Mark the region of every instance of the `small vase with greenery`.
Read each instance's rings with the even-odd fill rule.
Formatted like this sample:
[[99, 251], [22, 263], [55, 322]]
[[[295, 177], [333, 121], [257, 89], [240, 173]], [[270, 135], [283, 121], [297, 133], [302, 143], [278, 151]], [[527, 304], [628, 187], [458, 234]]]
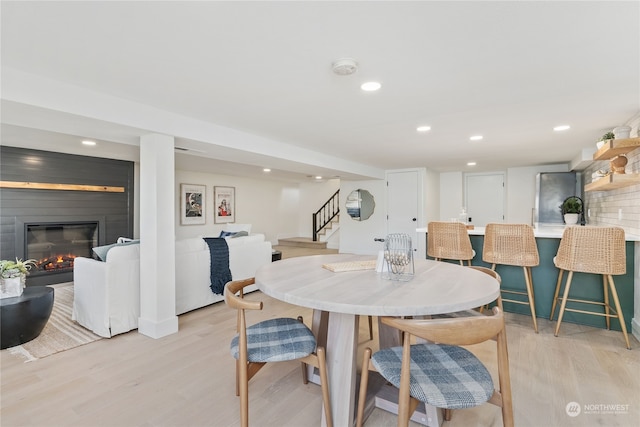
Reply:
[[563, 201], [560, 207], [562, 213], [566, 224], [575, 224], [578, 222], [579, 216], [583, 211], [583, 202], [579, 197], [575, 196], [571, 196]]
[[25, 285], [26, 281], [26, 277], [29, 273], [30, 269], [36, 266], [36, 261], [32, 259], [23, 261], [23, 260], [16, 258], [15, 261], [11, 260], [0, 260], [0, 295], [2, 298], [9, 297], [20, 296]]

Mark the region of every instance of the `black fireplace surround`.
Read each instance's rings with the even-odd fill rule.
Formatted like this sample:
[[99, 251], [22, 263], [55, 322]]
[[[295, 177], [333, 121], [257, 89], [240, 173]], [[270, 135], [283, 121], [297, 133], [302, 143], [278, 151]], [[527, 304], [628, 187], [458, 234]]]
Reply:
[[72, 256], [92, 256], [92, 247], [115, 243], [119, 236], [134, 237], [134, 162], [61, 153], [0, 145], [0, 181], [23, 183], [40, 183], [123, 188], [122, 192], [89, 191], [84, 189], [60, 190], [11, 187], [0, 187], [0, 259], [36, 258], [48, 265], [48, 270], [37, 269], [27, 276], [26, 287], [67, 282], [73, 281]]

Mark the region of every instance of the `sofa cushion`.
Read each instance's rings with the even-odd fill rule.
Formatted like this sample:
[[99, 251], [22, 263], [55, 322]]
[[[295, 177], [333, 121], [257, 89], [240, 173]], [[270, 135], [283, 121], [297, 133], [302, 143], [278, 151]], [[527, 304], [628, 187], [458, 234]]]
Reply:
[[106, 262], [109, 250], [114, 247], [121, 246], [126, 246], [134, 244], [139, 244], [140, 240], [132, 240], [127, 242], [121, 243], [116, 243], [108, 245], [93, 248], [93, 251], [99, 260]]

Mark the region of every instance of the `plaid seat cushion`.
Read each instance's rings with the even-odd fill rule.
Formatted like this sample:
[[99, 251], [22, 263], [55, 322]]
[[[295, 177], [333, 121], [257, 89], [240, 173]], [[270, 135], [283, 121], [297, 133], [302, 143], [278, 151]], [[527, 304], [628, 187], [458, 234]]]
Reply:
[[[471, 353], [462, 347], [433, 344], [417, 344], [411, 346], [410, 396], [439, 408], [458, 409], [477, 406], [489, 400], [494, 391], [494, 385], [490, 374], [482, 363]], [[393, 347], [376, 352], [372, 357], [373, 364], [383, 377], [394, 386], [399, 388], [400, 384], [402, 357], [402, 347]]]
[[[290, 318], [275, 318], [258, 323], [247, 328], [248, 362], [272, 362], [294, 360], [308, 355], [315, 351], [316, 345], [315, 337], [308, 327], [298, 320]], [[231, 353], [234, 358], [239, 359], [239, 338], [237, 334], [231, 341]]]

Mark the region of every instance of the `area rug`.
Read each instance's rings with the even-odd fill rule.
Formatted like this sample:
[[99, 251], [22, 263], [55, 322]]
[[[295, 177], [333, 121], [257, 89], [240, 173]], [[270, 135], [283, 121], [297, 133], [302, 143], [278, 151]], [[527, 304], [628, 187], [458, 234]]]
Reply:
[[73, 283], [61, 285], [54, 285], [54, 303], [51, 315], [47, 324], [39, 336], [33, 340], [18, 346], [12, 347], [1, 351], [8, 351], [12, 354], [24, 358], [28, 362], [42, 358], [102, 339], [101, 337], [84, 328], [71, 319], [74, 294]]

